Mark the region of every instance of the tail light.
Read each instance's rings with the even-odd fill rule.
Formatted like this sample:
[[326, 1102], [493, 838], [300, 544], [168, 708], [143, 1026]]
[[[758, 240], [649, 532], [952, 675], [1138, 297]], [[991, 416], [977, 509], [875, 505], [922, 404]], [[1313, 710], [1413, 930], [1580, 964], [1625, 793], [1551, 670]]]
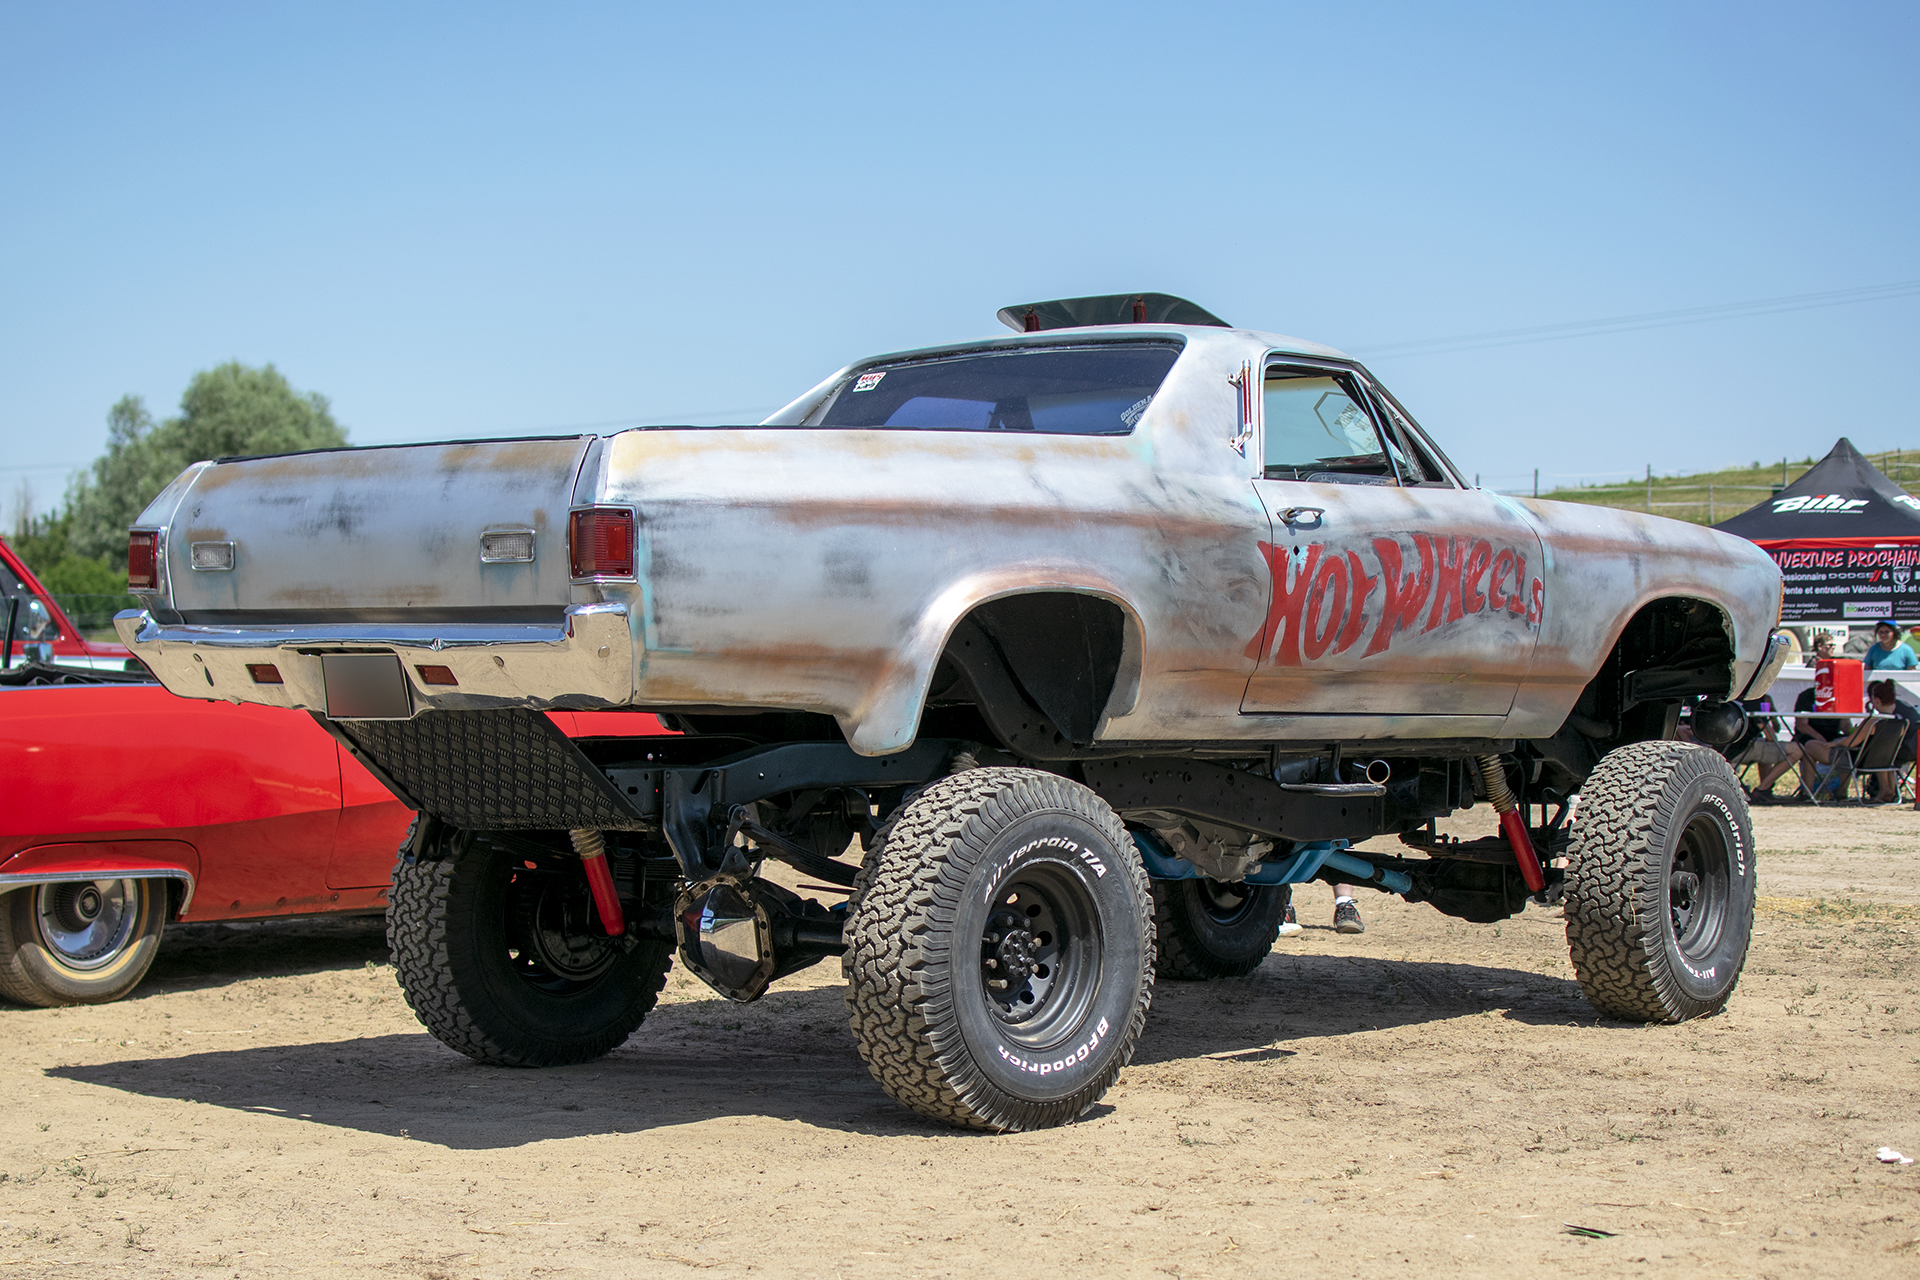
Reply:
[[155, 592], [159, 591], [159, 533], [152, 531], [133, 531], [129, 534], [128, 553], [128, 591], [133, 592]]
[[635, 573], [634, 536], [634, 514], [632, 508], [595, 507], [571, 511], [569, 525], [569, 551], [572, 577], [576, 579], [632, 579]]

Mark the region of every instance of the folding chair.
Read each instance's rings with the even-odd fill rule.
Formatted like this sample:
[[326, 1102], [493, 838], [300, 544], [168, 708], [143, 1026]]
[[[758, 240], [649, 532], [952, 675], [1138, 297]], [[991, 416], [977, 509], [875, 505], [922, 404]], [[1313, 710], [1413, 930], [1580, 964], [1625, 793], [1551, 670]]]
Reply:
[[1809, 784], [1800, 768], [1796, 767], [1793, 772], [1799, 794], [1811, 803], [1818, 805], [1845, 799], [1854, 769], [1853, 759], [1850, 748], [1836, 744], [1830, 748], [1830, 762], [1824, 765], [1816, 764], [1812, 766], [1815, 777], [1813, 784]]
[[[1861, 750], [1852, 770], [1854, 779], [1863, 779], [1868, 776], [1892, 777], [1896, 798], [1889, 803], [1901, 803], [1909, 798], [1908, 778], [1913, 768], [1912, 762], [1900, 762], [1901, 747], [1905, 744], [1909, 726], [1904, 719], [1877, 720], [1874, 733]], [[1865, 802], [1866, 794], [1863, 784], [1857, 798]]]

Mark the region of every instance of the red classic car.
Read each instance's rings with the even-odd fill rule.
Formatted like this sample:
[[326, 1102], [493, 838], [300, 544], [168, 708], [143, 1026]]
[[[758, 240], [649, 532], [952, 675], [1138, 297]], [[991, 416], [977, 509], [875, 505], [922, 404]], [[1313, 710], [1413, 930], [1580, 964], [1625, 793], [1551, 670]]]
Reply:
[[54, 661], [62, 665], [115, 670], [127, 669], [130, 653], [122, 644], [89, 640], [69, 620], [4, 540], [0, 540], [0, 638], [10, 643], [10, 659]]
[[[69, 665], [55, 641], [54, 663], [22, 662], [18, 643], [0, 683], [0, 994], [33, 1006], [110, 1001], [134, 989], [153, 960], [166, 921], [228, 921], [303, 914], [383, 911], [395, 854], [413, 816], [307, 713], [243, 704], [179, 699], [138, 673]], [[664, 733], [656, 716], [635, 712], [556, 712], [551, 718], [571, 736], [632, 736]], [[80, 635], [25, 568], [8, 554], [10, 599], [35, 598], [63, 638]]]

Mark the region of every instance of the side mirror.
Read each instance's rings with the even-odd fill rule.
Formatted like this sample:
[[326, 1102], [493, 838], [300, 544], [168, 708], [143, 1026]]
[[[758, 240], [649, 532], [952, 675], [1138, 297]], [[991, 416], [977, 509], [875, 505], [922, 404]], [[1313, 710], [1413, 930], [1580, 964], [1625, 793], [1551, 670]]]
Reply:
[[28, 599], [22, 612], [21, 628], [25, 638], [29, 640], [52, 639], [47, 633], [55, 627], [48, 610], [41, 600], [36, 597]]

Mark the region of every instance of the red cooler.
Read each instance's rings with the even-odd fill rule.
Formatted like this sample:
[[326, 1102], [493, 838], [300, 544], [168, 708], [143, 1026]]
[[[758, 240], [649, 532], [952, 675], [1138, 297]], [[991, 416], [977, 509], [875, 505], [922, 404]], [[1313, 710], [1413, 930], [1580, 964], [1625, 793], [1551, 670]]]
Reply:
[[1832, 658], [1815, 660], [1815, 711], [1839, 714], [1861, 714], [1864, 710], [1864, 663], [1857, 659]]

